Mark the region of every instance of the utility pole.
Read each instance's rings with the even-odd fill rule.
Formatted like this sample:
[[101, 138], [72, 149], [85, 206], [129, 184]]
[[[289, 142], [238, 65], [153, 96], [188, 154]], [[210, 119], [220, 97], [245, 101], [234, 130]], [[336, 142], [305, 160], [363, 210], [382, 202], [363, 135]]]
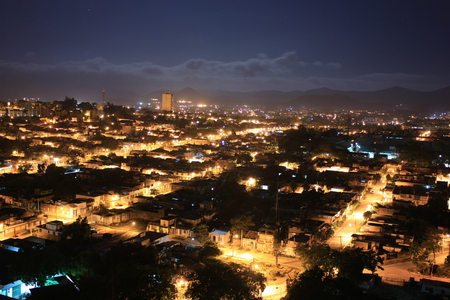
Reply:
[[276, 223], [278, 223], [279, 219], [278, 202], [279, 204], [279, 177], [281, 174], [282, 173], [278, 173], [276, 181], [276, 186], [275, 203], [275, 215]]

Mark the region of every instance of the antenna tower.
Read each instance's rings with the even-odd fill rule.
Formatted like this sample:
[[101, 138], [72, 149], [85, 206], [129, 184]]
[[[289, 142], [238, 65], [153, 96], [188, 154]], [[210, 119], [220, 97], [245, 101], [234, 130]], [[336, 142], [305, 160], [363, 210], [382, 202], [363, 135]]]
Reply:
[[104, 87], [102, 89], [102, 104], [103, 106], [106, 105], [105, 94], [106, 91]]

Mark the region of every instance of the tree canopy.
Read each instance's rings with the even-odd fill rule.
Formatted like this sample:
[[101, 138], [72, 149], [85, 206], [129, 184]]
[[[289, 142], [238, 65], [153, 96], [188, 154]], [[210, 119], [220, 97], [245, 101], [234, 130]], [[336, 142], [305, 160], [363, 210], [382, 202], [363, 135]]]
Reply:
[[261, 295], [265, 288], [266, 278], [260, 273], [255, 272], [248, 267], [234, 263], [227, 264], [217, 260], [210, 260], [205, 263], [205, 267], [192, 274], [190, 279], [190, 283], [185, 295], [194, 300], [235, 300], [242, 299], [253, 300], [262, 299]]

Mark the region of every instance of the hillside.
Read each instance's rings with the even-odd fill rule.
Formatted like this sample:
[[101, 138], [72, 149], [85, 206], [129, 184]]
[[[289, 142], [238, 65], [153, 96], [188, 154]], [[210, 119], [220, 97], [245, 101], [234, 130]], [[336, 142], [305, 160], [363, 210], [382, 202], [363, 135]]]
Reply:
[[[264, 91], [245, 92], [229, 91], [198, 91], [188, 87], [178, 91], [172, 91], [174, 95], [175, 100], [183, 100], [190, 101], [194, 104], [208, 104], [231, 105], [241, 104], [256, 105], [268, 107], [276, 107], [289, 106], [300, 107], [304, 106], [308, 108], [326, 109], [389, 110], [399, 106], [411, 110], [415, 110], [424, 112], [441, 111], [450, 111], [450, 86], [437, 90], [428, 92], [418, 91], [397, 87], [375, 91], [342, 91], [325, 88], [302, 91], [298, 90], [288, 92], [272, 90]], [[155, 98], [161, 99], [161, 94], [165, 92], [162, 90], [147, 94], [146, 99]]]

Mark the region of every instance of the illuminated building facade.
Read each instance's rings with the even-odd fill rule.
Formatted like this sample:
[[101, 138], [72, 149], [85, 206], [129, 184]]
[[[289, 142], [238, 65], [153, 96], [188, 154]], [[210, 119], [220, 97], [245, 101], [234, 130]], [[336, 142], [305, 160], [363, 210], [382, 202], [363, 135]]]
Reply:
[[163, 95], [162, 93], [162, 110], [168, 112], [172, 112], [173, 110], [173, 95], [170, 91], [166, 91]]

